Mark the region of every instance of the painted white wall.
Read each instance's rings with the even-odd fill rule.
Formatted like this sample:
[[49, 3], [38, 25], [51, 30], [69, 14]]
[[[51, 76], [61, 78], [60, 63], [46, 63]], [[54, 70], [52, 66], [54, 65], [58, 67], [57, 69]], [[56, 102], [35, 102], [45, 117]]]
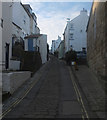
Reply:
[[10, 69], [13, 70], [20, 70], [20, 61], [14, 60], [10, 60]]
[[[12, 6], [11, 8], [12, 3], [10, 2], [2, 2], [2, 15], [3, 21], [2, 36], [2, 55], [3, 69], [5, 69], [5, 44], [7, 43], [11, 44], [9, 46], [9, 59], [10, 61], [12, 50]], [[10, 66], [10, 62], [9, 60], [9, 64]]]
[[61, 42], [57, 50], [58, 52], [58, 58], [60, 59], [64, 58], [64, 41], [61, 41]]
[[33, 19], [33, 23], [32, 32], [34, 34], [40, 34], [40, 31], [38, 27], [37, 28], [37, 24]]
[[36, 29], [36, 34], [40, 34], [40, 30], [39, 27], [36, 26], [35, 31]]
[[42, 34], [38, 39], [39, 42], [40, 40], [39, 44], [40, 42], [40, 51], [42, 62], [42, 64], [47, 62], [47, 35]]
[[[67, 25], [67, 29], [65, 31], [65, 52], [66, 52], [71, 49], [71, 44], [72, 46], [72, 48], [76, 51], [82, 51], [82, 48], [87, 48], [86, 38], [87, 34], [86, 31], [86, 27], [88, 22], [89, 16], [88, 17], [87, 12], [84, 8], [80, 13], [80, 15], [73, 19], [74, 20], [69, 21]], [[73, 37], [72, 39], [71, 37], [72, 35], [69, 34], [73, 34]]]
[[70, 21], [67, 21], [67, 24], [64, 32], [65, 42], [65, 52], [66, 52], [70, 50], [69, 43], [70, 45], [69, 40], [69, 33], [70, 25]]
[[52, 45], [51, 50], [54, 55], [55, 47], [55, 40], [52, 40]]
[[28, 39], [25, 39], [24, 44], [25, 42], [25, 51], [28, 51]]
[[[2, 11], [2, 2], [0, 2], [0, 114], [2, 114], [2, 29], [1, 25]], [[0, 117], [1, 120], [3, 118], [1, 117]]]
[[23, 7], [20, 2], [14, 2], [13, 6], [11, 7], [13, 8], [12, 15], [13, 22], [22, 28], [22, 31], [26, 34], [30, 34], [30, 20], [29, 16]]
[[18, 38], [22, 37], [20, 38], [24, 39], [25, 35], [23, 31], [19, 28], [13, 24], [12, 25], [12, 36], [14, 36], [14, 35]]
[[52, 49], [51, 47], [52, 50], [53, 55], [54, 53], [57, 49], [61, 42], [61, 37], [59, 35], [57, 40], [52, 40]]
[[0, 2], [0, 72], [2, 69], [2, 29], [1, 25], [2, 13], [2, 2]]
[[3, 73], [3, 92], [10, 92], [12, 94], [27, 80], [30, 78], [31, 74], [32, 73], [28, 71], [25, 71], [21, 72], [15, 72], [7, 73]]

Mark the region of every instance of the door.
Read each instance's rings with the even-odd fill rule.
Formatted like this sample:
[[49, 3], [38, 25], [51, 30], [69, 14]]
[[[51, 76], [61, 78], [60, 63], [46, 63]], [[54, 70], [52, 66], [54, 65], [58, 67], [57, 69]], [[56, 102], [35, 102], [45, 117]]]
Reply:
[[6, 51], [5, 56], [6, 54], [5, 59], [5, 68], [8, 69], [9, 67], [9, 45], [10, 44], [6, 43], [6, 48], [5, 46]]

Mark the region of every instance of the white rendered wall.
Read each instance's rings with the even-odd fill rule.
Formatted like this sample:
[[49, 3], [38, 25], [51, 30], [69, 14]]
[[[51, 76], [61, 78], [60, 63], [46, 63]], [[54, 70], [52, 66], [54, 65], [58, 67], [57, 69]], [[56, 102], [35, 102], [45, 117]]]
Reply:
[[57, 40], [52, 40], [52, 53], [54, 53], [57, 49], [61, 42], [61, 36], [60, 38], [59, 35]]
[[54, 55], [55, 47], [55, 40], [52, 40], [52, 46], [51, 50], [52, 48], [52, 52]]
[[25, 39], [24, 44], [25, 42], [25, 51], [28, 51], [28, 39]]
[[13, 24], [12, 25], [12, 35], [14, 35], [18, 38], [22, 37], [20, 38], [24, 39], [25, 35], [24, 33], [23, 35], [23, 31]]
[[10, 60], [10, 70], [20, 70], [20, 61], [14, 60]]
[[47, 62], [47, 35], [43, 35], [39, 37], [38, 40], [40, 40], [40, 51], [42, 62], [42, 64]]
[[[2, 113], [2, 29], [1, 25], [2, 11], [2, 2], [0, 2], [0, 116]], [[1, 120], [1, 116], [0, 118]]]
[[74, 36], [74, 40], [70, 40], [72, 41], [70, 43], [75, 51], [82, 51], [82, 48], [87, 48], [87, 43], [86, 42], [87, 40], [86, 35], [87, 37], [86, 28], [88, 22], [88, 18], [89, 18], [86, 12], [81, 12], [80, 16], [79, 16], [71, 21], [74, 25], [74, 30], [71, 32], [74, 34], [73, 38]]
[[[20, 3], [21, 2], [14, 2], [13, 7], [12, 5], [13, 11], [12, 17], [14, 18], [12, 18], [14, 23], [21, 27], [25, 33], [26, 34], [30, 34], [30, 19], [27, 13], [23, 7]], [[24, 21], [25, 19], [25, 23], [24, 25]]]
[[2, 2], [0, 2], [0, 72], [2, 69], [2, 29], [1, 25], [2, 13]]
[[64, 35], [65, 37], [65, 53], [70, 50], [69, 44], [70, 46], [69, 39], [69, 33], [70, 25], [70, 21], [67, 21], [67, 24]]
[[36, 34], [40, 34], [40, 30], [37, 26], [35, 29], [36, 30]]
[[33, 34], [36, 34], [36, 23], [33, 19], [33, 25], [32, 30]]
[[13, 3], [9, 2], [2, 2], [2, 14], [3, 22], [2, 37], [2, 55], [3, 67], [4, 70], [5, 66], [5, 43], [8, 43], [9, 45], [9, 64], [10, 66], [10, 61], [12, 50], [12, 9], [11, 4]]
[[[76, 51], [82, 51], [82, 48], [87, 48], [87, 44], [86, 42], [87, 40], [86, 35], [87, 37], [86, 28], [88, 21], [89, 18], [86, 11], [81, 11], [79, 16], [78, 16], [72, 20], [70, 21], [68, 21], [65, 32], [65, 52], [69, 51], [71, 48], [71, 44], [72, 46], [72, 48]], [[70, 34], [70, 33], [73, 34], [73, 39], [75, 40], [68, 40], [71, 39]], [[71, 24], [73, 24], [73, 29], [71, 29]]]
[[21, 72], [15, 72], [7, 73], [3, 73], [3, 92], [10, 92], [12, 94], [27, 80], [30, 78], [31, 74], [31, 72], [27, 71], [23, 72], [25, 71]]

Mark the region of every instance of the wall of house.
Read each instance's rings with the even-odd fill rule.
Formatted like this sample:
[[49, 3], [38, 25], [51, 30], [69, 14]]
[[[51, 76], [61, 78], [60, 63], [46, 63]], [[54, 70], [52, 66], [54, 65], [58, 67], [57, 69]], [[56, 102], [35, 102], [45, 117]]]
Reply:
[[[2, 71], [1, 73], [2, 69], [2, 29], [1, 25], [2, 11], [2, 3], [0, 1], [0, 114], [2, 114]], [[1, 116], [0, 118], [1, 120]]]
[[52, 45], [51, 50], [54, 55], [55, 47], [55, 40], [52, 40]]
[[2, 2], [0, 2], [0, 72], [2, 69], [2, 28], [1, 24], [2, 20], [1, 22], [2, 18]]
[[42, 62], [42, 64], [47, 62], [47, 35], [41, 35], [38, 39], [38, 40], [40, 44], [40, 51]]
[[13, 24], [12, 25], [12, 35], [13, 37], [17, 37], [19, 40], [20, 36], [23, 40], [25, 36], [25, 35], [22, 30]]
[[70, 25], [70, 21], [67, 21], [67, 23], [64, 33], [64, 37], [65, 49], [65, 53], [71, 49], [69, 41], [69, 33]]
[[80, 13], [81, 14], [72, 20], [67, 22], [67, 25], [64, 33], [65, 43], [65, 52], [69, 51], [71, 48], [75, 50], [76, 51], [82, 51], [82, 48], [86, 48], [86, 27], [88, 22], [88, 18], [89, 18], [87, 14], [87, 12], [84, 8]]
[[11, 8], [12, 3], [10, 2], [3, 2], [2, 5], [2, 15], [3, 21], [2, 36], [2, 55], [3, 69], [5, 69], [5, 62], [6, 50], [5, 47], [7, 42], [9, 45], [9, 64], [10, 66], [10, 61], [11, 55], [12, 51], [11, 53], [12, 49], [12, 30], [11, 32], [12, 28], [12, 6]]
[[61, 42], [61, 37], [59, 35], [57, 40], [52, 40], [52, 52], [54, 55], [54, 53], [57, 49]]
[[89, 66], [96, 74], [103, 85], [104, 85], [105, 81], [105, 78], [107, 78], [107, 43], [106, 38], [107, 40], [107, 35], [106, 31], [107, 27], [105, 23], [107, 19], [107, 12], [106, 14], [107, 6], [107, 1], [106, 3], [102, 2], [97, 2], [93, 3], [93, 5], [91, 13], [89, 22], [87, 32], [87, 58]]
[[72, 26], [73, 24], [73, 29], [70, 30], [70, 33], [73, 34], [73, 38], [71, 38], [70, 43], [71, 46], [72, 44], [72, 48], [76, 51], [82, 51], [82, 48], [87, 48], [87, 42], [86, 44], [87, 38], [86, 39], [87, 36], [86, 29], [89, 17], [88, 18], [87, 11], [85, 9], [81, 11], [79, 16], [78, 16], [71, 21]]
[[57, 50], [58, 52], [58, 58], [60, 59], [64, 58], [64, 41], [61, 41], [61, 42]]
[[13, 11], [12, 15], [13, 21], [14, 23], [21, 27], [23, 32], [25, 33], [23, 34], [30, 34], [30, 17], [29, 16], [23, 7], [20, 2], [14, 2], [13, 7], [12, 5]]
[[36, 31], [36, 26], [37, 28], [36, 24], [37, 24], [33, 19], [33, 25], [32, 30], [33, 34], [37, 34]]
[[40, 31], [39, 27], [36, 26], [36, 34], [40, 34]]

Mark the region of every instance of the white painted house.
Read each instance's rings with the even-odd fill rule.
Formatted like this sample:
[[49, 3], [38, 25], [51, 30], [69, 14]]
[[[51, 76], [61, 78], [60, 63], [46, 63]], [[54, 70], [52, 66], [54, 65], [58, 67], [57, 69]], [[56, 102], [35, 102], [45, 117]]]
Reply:
[[52, 45], [51, 50], [53, 54], [54, 54], [54, 53], [57, 49], [61, 42], [61, 37], [59, 35], [57, 40], [52, 40]]
[[2, 16], [0, 16], [0, 24], [1, 22], [0, 27], [0, 34], [2, 34], [2, 39], [0, 39], [0, 44], [1, 42], [0, 46], [0, 50], [2, 49], [2, 52], [0, 51], [0, 58], [2, 55], [2, 61], [0, 61], [0, 66], [2, 66], [3, 70], [5, 69], [9, 69], [10, 67], [10, 61], [12, 54], [11, 55], [12, 51], [11, 53], [12, 49], [12, 38], [11, 40], [12, 36], [12, 6], [11, 8], [12, 2], [0, 2], [0, 5], [2, 9]]
[[41, 57], [42, 61], [42, 65], [43, 64], [47, 62], [47, 35], [43, 34], [33, 34], [35, 35], [30, 35], [25, 37], [25, 38], [27, 42], [26, 46], [25, 44], [26, 51], [36, 51], [40, 52]]
[[63, 59], [64, 57], [64, 52], [65, 54], [64, 49], [64, 40], [62, 41], [61, 42], [57, 49], [58, 53], [58, 57], [59, 59]]
[[[34, 34], [40, 34], [40, 30], [37, 26], [37, 19], [36, 15], [32, 12], [32, 9], [29, 4], [23, 4], [20, 2], [13, 2], [12, 9], [12, 44], [13, 46], [15, 42], [18, 41], [23, 41], [25, 50], [25, 52], [27, 48], [25, 47], [28, 45], [28, 41], [24, 39], [26, 36]], [[12, 66], [14, 66], [13, 64]]]
[[87, 42], [86, 37], [87, 36], [86, 33], [87, 35], [86, 31], [86, 27], [88, 22], [89, 16], [87, 14], [87, 10], [85, 10], [84, 7], [82, 11], [80, 11], [80, 15], [76, 17], [70, 21], [67, 21], [67, 24], [64, 32], [65, 48], [65, 52], [69, 51], [71, 48], [76, 51], [80, 51], [85, 50], [87, 49], [87, 45], [86, 40]]
[[2, 69], [2, 26], [3, 22], [2, 15], [2, 3], [0, 1], [0, 72]]

